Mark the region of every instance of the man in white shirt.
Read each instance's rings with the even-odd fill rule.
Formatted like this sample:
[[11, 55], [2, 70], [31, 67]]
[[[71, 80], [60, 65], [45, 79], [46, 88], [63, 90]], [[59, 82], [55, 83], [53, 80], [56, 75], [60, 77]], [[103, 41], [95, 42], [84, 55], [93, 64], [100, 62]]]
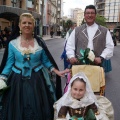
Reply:
[[74, 29], [69, 37], [67, 41], [66, 48], [66, 53], [69, 60], [71, 64], [81, 64], [79, 63], [78, 62], [77, 55], [81, 56], [79, 51], [81, 50], [79, 49], [84, 49], [89, 48], [94, 51], [95, 55], [94, 63], [97, 65], [100, 65], [104, 59], [110, 59], [113, 55], [114, 46], [112, 38], [110, 33], [108, 29], [102, 26], [95, 23], [96, 14], [96, 10], [95, 6], [91, 5], [85, 7], [84, 17], [86, 21], [86, 24], [81, 25], [81, 26]]

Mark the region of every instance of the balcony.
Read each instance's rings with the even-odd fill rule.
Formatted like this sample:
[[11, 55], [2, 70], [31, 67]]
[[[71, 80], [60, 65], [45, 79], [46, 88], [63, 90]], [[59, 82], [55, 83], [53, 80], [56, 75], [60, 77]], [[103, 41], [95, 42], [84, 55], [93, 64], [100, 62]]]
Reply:
[[54, 13], [51, 13], [51, 16], [54, 17]]
[[57, 15], [57, 19], [60, 19], [61, 16], [59, 12]]
[[58, 8], [58, 11], [60, 11], [60, 8]]
[[50, 16], [51, 14], [51, 10], [48, 9], [47, 12]]
[[98, 11], [98, 13], [100, 16], [104, 16], [105, 12], [104, 14], [104, 11]]
[[98, 5], [97, 7], [97, 11], [101, 11], [105, 10], [105, 5]]
[[101, 8], [96, 10], [98, 11], [97, 12], [106, 10]]
[[98, 4], [105, 3], [105, 0], [96, 0], [97, 5]]

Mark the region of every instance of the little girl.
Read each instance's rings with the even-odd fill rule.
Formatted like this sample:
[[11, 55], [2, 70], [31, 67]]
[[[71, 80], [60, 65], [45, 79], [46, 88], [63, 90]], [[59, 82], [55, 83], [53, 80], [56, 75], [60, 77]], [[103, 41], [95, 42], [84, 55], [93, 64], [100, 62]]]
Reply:
[[[69, 83], [68, 90], [57, 102], [56, 101], [54, 105], [55, 113], [54, 120], [89, 120], [114, 120], [113, 111], [113, 107], [112, 109], [111, 104], [109, 100], [104, 97], [101, 97], [97, 96], [97, 99], [93, 92], [91, 88], [91, 86], [88, 79], [85, 75], [84, 73], [80, 72], [73, 76]], [[104, 103], [108, 105], [107, 106], [106, 108], [105, 105], [102, 106], [103, 102], [104, 104], [103, 100], [106, 102]], [[108, 106], [109, 103], [109, 108]], [[101, 101], [102, 99], [102, 103]], [[97, 100], [98, 99], [100, 100]]]

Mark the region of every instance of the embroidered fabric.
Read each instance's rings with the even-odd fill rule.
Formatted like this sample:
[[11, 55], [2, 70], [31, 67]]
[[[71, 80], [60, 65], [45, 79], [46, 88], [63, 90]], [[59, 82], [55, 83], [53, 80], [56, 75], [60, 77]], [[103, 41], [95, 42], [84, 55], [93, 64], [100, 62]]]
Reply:
[[20, 41], [21, 37], [17, 37], [19, 38], [16, 38], [16, 41], [12, 41], [13, 46], [20, 51], [22, 55], [26, 54], [30, 54], [31, 53], [35, 54], [36, 51], [41, 50], [42, 50], [42, 47], [39, 46], [35, 38], [34, 39], [34, 47], [29, 46], [29, 48], [22, 47], [20, 42], [22, 41]]
[[[30, 46], [29, 47], [29, 48], [22, 47], [20, 42], [21, 42], [20, 38], [21, 40], [21, 37], [18, 37], [17, 42], [18, 40], [18, 48], [24, 56], [24, 54], [27, 54], [33, 53], [34, 54], [37, 49], [40, 48], [40, 47], [35, 39], [34, 40], [34, 47]], [[42, 50], [42, 47], [41, 48]]]

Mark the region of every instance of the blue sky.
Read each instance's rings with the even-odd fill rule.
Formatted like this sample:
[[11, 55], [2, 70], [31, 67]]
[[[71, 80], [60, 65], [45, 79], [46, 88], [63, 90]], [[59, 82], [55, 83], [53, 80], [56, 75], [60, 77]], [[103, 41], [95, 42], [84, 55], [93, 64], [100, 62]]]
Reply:
[[64, 16], [68, 15], [68, 12], [70, 8], [82, 8], [80, 9], [84, 10], [86, 5], [93, 4], [94, 4], [94, 0], [63, 0], [64, 4], [63, 5]]

